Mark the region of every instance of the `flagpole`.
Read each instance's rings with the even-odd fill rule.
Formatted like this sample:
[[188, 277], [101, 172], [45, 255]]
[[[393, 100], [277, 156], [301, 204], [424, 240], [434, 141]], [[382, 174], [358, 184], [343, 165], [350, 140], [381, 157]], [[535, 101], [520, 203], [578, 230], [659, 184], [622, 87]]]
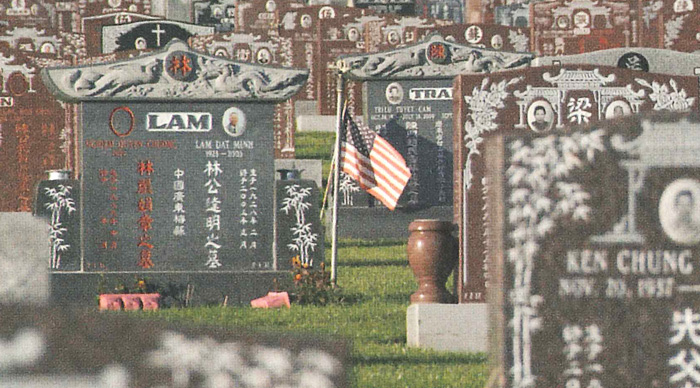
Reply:
[[334, 286], [337, 282], [337, 258], [338, 248], [337, 244], [338, 236], [338, 215], [339, 203], [338, 199], [339, 193], [340, 167], [340, 143], [343, 118], [344, 94], [344, 79], [343, 74], [344, 66], [339, 62], [337, 68], [338, 72], [337, 77], [337, 111], [336, 136], [334, 150], [334, 159], [333, 164], [335, 165], [333, 179], [333, 212], [331, 234], [332, 243], [331, 260], [331, 281]]

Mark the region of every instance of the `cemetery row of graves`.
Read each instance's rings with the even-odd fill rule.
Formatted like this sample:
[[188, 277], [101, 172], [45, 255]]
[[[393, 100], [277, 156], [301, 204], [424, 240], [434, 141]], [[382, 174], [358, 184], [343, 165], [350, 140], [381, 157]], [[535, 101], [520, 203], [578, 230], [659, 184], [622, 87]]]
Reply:
[[[146, 324], [121, 315], [78, 316], [39, 309], [7, 310], [2, 331], [0, 371], [17, 372], [15, 384], [37, 384], [29, 374], [47, 376], [62, 370], [66, 386], [138, 386], [209, 387], [290, 385], [347, 386], [351, 379], [343, 365], [352, 362], [361, 384], [390, 386], [380, 372], [411, 375], [398, 385], [544, 387], [692, 387], [700, 384], [700, 311], [696, 253], [700, 237], [700, 138], [698, 58], [700, 5], [690, 0], [629, 1], [559, 0], [524, 2], [464, 2], [459, 21], [379, 13], [368, 8], [265, 1], [198, 2], [177, 17], [171, 2], [148, 0], [65, 1], [19, 0], [0, 6], [0, 177], [2, 255], [22, 255], [27, 260], [4, 260], [0, 288], [11, 302], [91, 306], [99, 289], [130, 281], [171, 287], [173, 301], [187, 306], [245, 304], [275, 287], [290, 287], [296, 276], [329, 265], [321, 205], [327, 177], [297, 176], [307, 161], [296, 159], [299, 131], [341, 128], [345, 144], [377, 135], [400, 155], [411, 174], [392, 212], [344, 173], [338, 185], [339, 233], [345, 238], [406, 240], [411, 220], [430, 218], [456, 223], [453, 286], [459, 308], [489, 307], [476, 321], [488, 327], [489, 367], [479, 358], [406, 351], [402, 315], [414, 287], [403, 255], [381, 250], [392, 258], [338, 260], [348, 291], [329, 306], [262, 312], [250, 309], [177, 308], [148, 316], [185, 323], [206, 323], [220, 327], [210, 330]], [[247, 337], [229, 326], [233, 321], [267, 330], [294, 327], [350, 337], [357, 347], [334, 338]], [[68, 344], [98, 338], [106, 332], [117, 338], [134, 334], [135, 348], [106, 345], [58, 355]], [[447, 377], [431, 381], [406, 370], [412, 362]], [[145, 309], [153, 304], [142, 295], [131, 302]], [[448, 367], [423, 366], [433, 356]], [[43, 235], [44, 220], [50, 224], [48, 246]], [[280, 159], [291, 159], [291, 167], [277, 168]], [[307, 323], [317, 316], [329, 316], [325, 323]], [[464, 369], [464, 376], [445, 371], [451, 367]], [[475, 329], [461, 324], [462, 335]], [[120, 296], [125, 308], [131, 297]]]

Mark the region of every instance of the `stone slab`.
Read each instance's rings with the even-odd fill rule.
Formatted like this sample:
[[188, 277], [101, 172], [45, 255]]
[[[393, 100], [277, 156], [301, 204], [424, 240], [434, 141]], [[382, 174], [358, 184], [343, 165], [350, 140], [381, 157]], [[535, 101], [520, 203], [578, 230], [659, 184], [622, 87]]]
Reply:
[[[409, 234], [408, 226], [414, 219], [435, 219], [452, 221], [453, 217], [452, 206], [436, 206], [429, 208], [412, 210], [397, 208], [394, 212], [380, 205], [376, 207], [358, 207], [354, 208], [344, 207], [339, 207], [338, 235], [342, 238], [377, 239], [377, 238], [400, 239], [408, 238]], [[328, 221], [332, 217], [327, 217]]]
[[273, 289], [274, 279], [278, 279], [280, 287], [291, 283], [291, 275], [285, 271], [259, 271], [255, 272], [221, 273], [184, 273], [150, 272], [146, 274], [134, 272], [114, 273], [106, 273], [52, 272], [50, 276], [51, 292], [50, 301], [52, 305], [82, 307], [96, 306], [95, 300], [102, 283], [107, 291], [121, 283], [128, 286], [135, 283], [136, 277], [147, 279], [147, 284], [169, 289], [171, 299], [164, 301], [166, 305], [175, 306], [181, 306], [185, 304], [185, 296], [189, 288], [188, 306], [216, 305], [223, 305], [225, 298], [228, 305], [248, 305], [251, 300], [263, 296]]
[[49, 287], [48, 260], [50, 255], [48, 225], [44, 220], [34, 217], [29, 213], [0, 213], [0, 303], [13, 303], [37, 305], [45, 304], [49, 297]]
[[324, 115], [299, 115], [296, 120], [297, 122], [297, 131], [302, 132], [336, 132], [336, 116]]
[[484, 303], [474, 303], [472, 304], [411, 304], [407, 310], [407, 346], [443, 351], [466, 352], [488, 352], [488, 305]]

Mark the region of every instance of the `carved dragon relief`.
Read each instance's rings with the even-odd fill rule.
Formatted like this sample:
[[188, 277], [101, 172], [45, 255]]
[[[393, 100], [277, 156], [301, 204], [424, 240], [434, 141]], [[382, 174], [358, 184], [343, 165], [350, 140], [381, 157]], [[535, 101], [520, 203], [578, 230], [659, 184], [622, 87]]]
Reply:
[[[46, 84], [55, 91], [59, 98], [67, 101], [102, 100], [128, 98], [134, 100], [158, 100], [178, 98], [193, 100], [282, 100], [290, 98], [303, 86], [308, 76], [308, 71], [303, 69], [288, 69], [262, 66], [236, 62], [222, 58], [192, 51], [183, 41], [171, 41], [164, 50], [125, 61], [88, 66], [45, 68], [41, 71]], [[176, 62], [172, 58], [180, 58]]]
[[438, 34], [420, 43], [395, 50], [375, 54], [341, 57], [339, 67], [348, 69], [346, 74], [349, 78], [362, 80], [384, 78], [443, 77], [455, 76], [459, 74], [484, 73], [528, 67], [534, 56], [528, 53], [511, 53], [461, 45], [447, 41]]

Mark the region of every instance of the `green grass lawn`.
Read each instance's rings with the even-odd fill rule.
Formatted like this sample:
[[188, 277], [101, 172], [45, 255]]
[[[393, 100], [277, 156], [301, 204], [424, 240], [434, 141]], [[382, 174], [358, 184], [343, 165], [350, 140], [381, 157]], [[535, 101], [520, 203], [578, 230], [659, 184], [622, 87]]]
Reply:
[[[464, 354], [428, 351], [406, 347], [406, 310], [409, 304], [409, 295], [418, 288], [407, 262], [405, 241], [372, 241], [346, 240], [339, 243], [338, 283], [347, 299], [343, 304], [322, 307], [293, 305], [291, 309], [263, 310], [247, 306], [168, 309], [143, 314], [154, 318], [167, 320], [187, 325], [205, 324], [236, 328], [259, 333], [271, 332], [310, 335], [319, 334], [337, 336], [352, 341], [351, 370], [354, 386], [361, 388], [409, 387], [414, 388], [482, 388], [486, 382], [488, 371], [485, 354]], [[320, 133], [298, 132], [295, 139], [297, 159], [323, 159], [324, 184], [329, 171], [334, 139], [334, 133]], [[331, 263], [329, 246], [326, 252], [327, 262]], [[451, 289], [451, 278], [447, 286]]]
[[344, 304], [321, 307], [293, 305], [291, 309], [265, 310], [242, 306], [189, 308], [185, 309], [167, 309], [146, 313], [149, 317], [177, 322], [183, 324], [202, 324], [244, 329], [253, 332], [287, 332], [309, 336], [318, 333], [346, 338], [352, 342], [352, 378], [356, 387], [376, 388], [380, 387], [443, 388], [458, 387], [462, 388], [483, 387], [488, 374], [485, 354], [467, 354], [426, 351], [406, 347], [406, 310], [409, 304], [409, 296], [417, 287], [407, 262], [405, 242], [393, 241], [364, 242], [360, 241], [343, 241], [339, 248], [338, 283], [348, 300]]

